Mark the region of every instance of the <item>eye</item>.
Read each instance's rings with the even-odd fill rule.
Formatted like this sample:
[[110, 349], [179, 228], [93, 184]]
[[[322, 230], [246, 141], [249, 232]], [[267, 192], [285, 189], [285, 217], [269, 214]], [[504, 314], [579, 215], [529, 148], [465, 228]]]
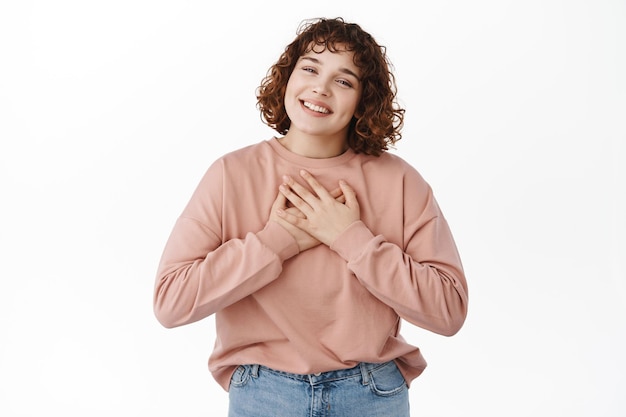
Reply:
[[313, 74], [317, 73], [316, 69], [312, 67], [302, 67], [302, 70], [306, 72], [313, 73]]
[[338, 79], [337, 82], [338, 83], [343, 86], [351, 88], [353, 87], [352, 83], [346, 80], [342, 79]]

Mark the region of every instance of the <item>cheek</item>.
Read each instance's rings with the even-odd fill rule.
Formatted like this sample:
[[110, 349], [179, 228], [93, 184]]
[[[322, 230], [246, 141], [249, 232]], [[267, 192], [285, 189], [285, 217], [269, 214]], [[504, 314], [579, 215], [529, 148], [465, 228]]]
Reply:
[[286, 102], [295, 98], [295, 90], [294, 85], [290, 80], [287, 84], [285, 88], [284, 97], [284, 101]]
[[302, 83], [297, 75], [292, 74], [287, 82], [286, 89], [287, 92], [294, 92], [301, 88]]
[[290, 80], [287, 84], [285, 91], [284, 98], [285, 104], [289, 103], [293, 104], [297, 102], [297, 97], [299, 93], [299, 87], [297, 82], [293, 82]]
[[357, 116], [357, 114], [359, 111], [359, 104], [361, 103], [360, 98], [361, 97], [356, 97], [358, 98], [354, 99], [350, 102], [350, 106], [351, 112], [354, 116]]
[[301, 106], [295, 94], [287, 86], [283, 100], [284, 109], [290, 119], [292, 119], [298, 106]]

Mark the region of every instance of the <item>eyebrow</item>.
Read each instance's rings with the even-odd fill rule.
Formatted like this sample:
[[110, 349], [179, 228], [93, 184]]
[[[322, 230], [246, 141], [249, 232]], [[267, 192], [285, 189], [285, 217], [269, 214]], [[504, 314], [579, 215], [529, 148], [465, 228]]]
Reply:
[[[339, 71], [348, 75], [350, 75], [357, 79], [359, 81], [361, 81], [360, 77], [350, 69], [344, 67], [340, 67], [342, 68], [339, 68]], [[301, 56], [301, 60], [308, 60], [314, 63], [319, 65], [323, 65], [321, 61], [314, 57], [307, 56], [303, 56], [302, 58]]]

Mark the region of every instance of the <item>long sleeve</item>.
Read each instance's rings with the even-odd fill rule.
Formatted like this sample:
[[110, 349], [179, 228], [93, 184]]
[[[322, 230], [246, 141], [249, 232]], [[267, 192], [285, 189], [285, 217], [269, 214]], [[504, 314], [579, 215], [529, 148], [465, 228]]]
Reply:
[[399, 316], [415, 325], [440, 334], [450, 336], [458, 332], [466, 319], [468, 299], [467, 286], [461, 261], [451, 232], [429, 186], [416, 173], [410, 172], [404, 179], [403, 211], [404, 217], [404, 240], [401, 245], [387, 241], [383, 235], [376, 235], [361, 221], [354, 222], [333, 244], [332, 248], [347, 261], [348, 267], [367, 290], [384, 303], [394, 309]]
[[[154, 310], [157, 318], [164, 327], [174, 327], [197, 321], [214, 313], [253, 293], [274, 280], [281, 273], [283, 261], [296, 254], [298, 250], [295, 240], [278, 224], [270, 221], [257, 233], [247, 232], [240, 237], [224, 238], [223, 232], [225, 196], [223, 167], [221, 161], [217, 161], [209, 169], [201, 181], [188, 204], [176, 223], [167, 242], [158, 268], [154, 296]], [[251, 206], [254, 211], [260, 208]]]

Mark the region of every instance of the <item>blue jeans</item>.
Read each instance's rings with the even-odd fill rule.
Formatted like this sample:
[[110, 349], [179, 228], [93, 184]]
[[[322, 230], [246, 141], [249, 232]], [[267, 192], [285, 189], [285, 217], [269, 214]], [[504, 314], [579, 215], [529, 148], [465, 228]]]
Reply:
[[406, 383], [394, 362], [390, 361], [382, 364], [362, 363], [353, 368], [349, 369], [302, 375], [283, 372], [258, 365], [243, 365], [238, 367], [232, 376], [229, 391], [229, 417], [410, 417], [408, 390]]

